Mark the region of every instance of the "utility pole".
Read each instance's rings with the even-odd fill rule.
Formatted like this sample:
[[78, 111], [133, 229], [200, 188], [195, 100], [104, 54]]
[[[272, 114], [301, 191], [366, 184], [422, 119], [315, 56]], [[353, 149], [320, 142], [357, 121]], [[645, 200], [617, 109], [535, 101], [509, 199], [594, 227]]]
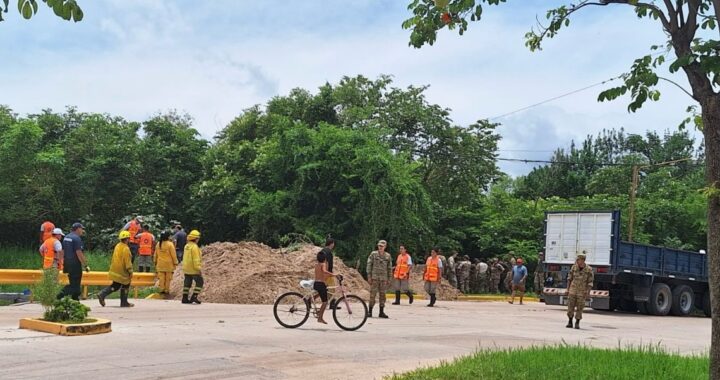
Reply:
[[640, 170], [643, 169], [657, 166], [672, 165], [676, 163], [690, 160], [693, 158], [684, 158], [682, 159], [674, 160], [662, 162], [654, 164], [644, 165], [633, 165], [632, 178], [629, 201], [629, 215], [628, 238], [628, 242], [633, 242], [633, 238], [635, 221], [635, 209], [636, 193], [639, 186], [640, 174]]

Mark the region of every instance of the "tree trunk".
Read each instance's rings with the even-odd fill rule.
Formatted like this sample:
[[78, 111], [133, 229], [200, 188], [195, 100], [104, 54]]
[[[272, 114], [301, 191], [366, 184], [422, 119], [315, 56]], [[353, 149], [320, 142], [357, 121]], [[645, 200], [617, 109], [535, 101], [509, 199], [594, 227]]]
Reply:
[[709, 264], [710, 292], [712, 316], [712, 325], [710, 359], [710, 380], [720, 380], [720, 197], [717, 193], [720, 188], [720, 98], [714, 96], [702, 103], [702, 110], [705, 142], [706, 148], [706, 183], [714, 190], [708, 200], [708, 209], [707, 216], [708, 220], [707, 249]]

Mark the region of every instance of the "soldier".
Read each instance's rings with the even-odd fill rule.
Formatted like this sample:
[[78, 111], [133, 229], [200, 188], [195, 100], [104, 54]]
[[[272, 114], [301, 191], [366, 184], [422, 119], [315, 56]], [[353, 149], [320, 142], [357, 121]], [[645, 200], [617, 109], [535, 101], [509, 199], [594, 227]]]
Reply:
[[392, 258], [390, 254], [384, 250], [387, 245], [386, 240], [380, 240], [377, 245], [377, 250], [370, 253], [367, 262], [367, 269], [368, 281], [371, 287], [368, 313], [368, 317], [372, 317], [372, 312], [376, 295], [378, 295], [380, 307], [379, 318], [389, 318], [384, 312], [387, 288], [392, 275]]
[[480, 260], [480, 261], [477, 265], [478, 284], [479, 290], [478, 288], [479, 293], [487, 293], [490, 287], [489, 284], [489, 266], [484, 260]]
[[504, 269], [504, 268], [497, 258], [494, 258], [491, 262], [491, 264], [489, 268], [490, 272], [490, 293], [499, 293], [499, 287]]
[[472, 293], [476, 294], [479, 292], [478, 279], [477, 266], [479, 262], [478, 259], [473, 259], [471, 264], [470, 267], [470, 272], [469, 289], [470, 293]]
[[458, 281], [458, 286], [462, 293], [467, 294], [469, 293], [469, 287], [470, 265], [469, 256], [464, 256], [461, 262], [457, 265]]
[[508, 261], [504, 265], [507, 271], [505, 274], [504, 283], [506, 291], [510, 293], [512, 292], [512, 285], [511, 287], [512, 279], [512, 268], [514, 268], [516, 264], [516, 260], [514, 256], [514, 252], [510, 251], [508, 255], [509, 257]]
[[458, 288], [458, 283], [457, 268], [458, 264], [456, 262], [458, 253], [453, 250], [451, 256], [447, 260], [446, 271], [447, 275], [447, 279], [451, 286]]
[[572, 267], [567, 277], [568, 283], [568, 309], [567, 313], [569, 320], [566, 326], [568, 329], [573, 327], [572, 321], [575, 316], [575, 329], [579, 329], [586, 298], [588, 297], [593, 284], [594, 275], [591, 267], [585, 263], [586, 256], [584, 251], [576, 256], [576, 262]]
[[545, 280], [545, 273], [543, 264], [544, 260], [544, 254], [541, 250], [538, 254], [538, 262], [534, 274], [534, 283], [533, 281], [535, 291], [539, 298], [542, 298], [542, 291], [544, 286]]

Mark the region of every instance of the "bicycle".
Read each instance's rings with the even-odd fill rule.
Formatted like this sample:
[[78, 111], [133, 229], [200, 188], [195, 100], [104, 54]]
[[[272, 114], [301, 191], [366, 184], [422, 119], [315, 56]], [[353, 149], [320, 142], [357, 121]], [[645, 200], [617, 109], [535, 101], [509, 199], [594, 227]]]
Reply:
[[[311, 310], [314, 317], [317, 318], [318, 308], [315, 298], [317, 293], [313, 288], [314, 280], [301, 280], [300, 286], [304, 293], [290, 291], [279, 296], [274, 303], [273, 312], [276, 321], [282, 326], [288, 328], [298, 328], [308, 320]], [[340, 298], [336, 300], [336, 308], [332, 310], [333, 319], [340, 328], [347, 331], [355, 331], [364, 325], [367, 319], [367, 305], [361, 298], [356, 295], [346, 293], [346, 289], [343, 285], [343, 276], [336, 276], [338, 284], [335, 288], [340, 294]], [[335, 300], [335, 296], [331, 299]]]

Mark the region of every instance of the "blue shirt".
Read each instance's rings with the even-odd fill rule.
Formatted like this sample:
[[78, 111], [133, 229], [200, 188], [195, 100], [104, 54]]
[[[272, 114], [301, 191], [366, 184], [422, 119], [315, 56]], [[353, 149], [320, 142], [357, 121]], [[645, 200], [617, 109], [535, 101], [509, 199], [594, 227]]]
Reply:
[[523, 278], [527, 276], [527, 268], [523, 265], [516, 265], [512, 270], [513, 275], [512, 282], [514, 284], [519, 284]]
[[80, 264], [79, 260], [76, 253], [77, 250], [84, 250], [82, 239], [74, 232], [71, 232], [63, 238], [62, 246], [64, 253], [64, 258], [65, 264]]
[[176, 244], [175, 243], [176, 251], [183, 252], [185, 246], [187, 242], [187, 235], [184, 230], [181, 229], [175, 233], [174, 237]]

